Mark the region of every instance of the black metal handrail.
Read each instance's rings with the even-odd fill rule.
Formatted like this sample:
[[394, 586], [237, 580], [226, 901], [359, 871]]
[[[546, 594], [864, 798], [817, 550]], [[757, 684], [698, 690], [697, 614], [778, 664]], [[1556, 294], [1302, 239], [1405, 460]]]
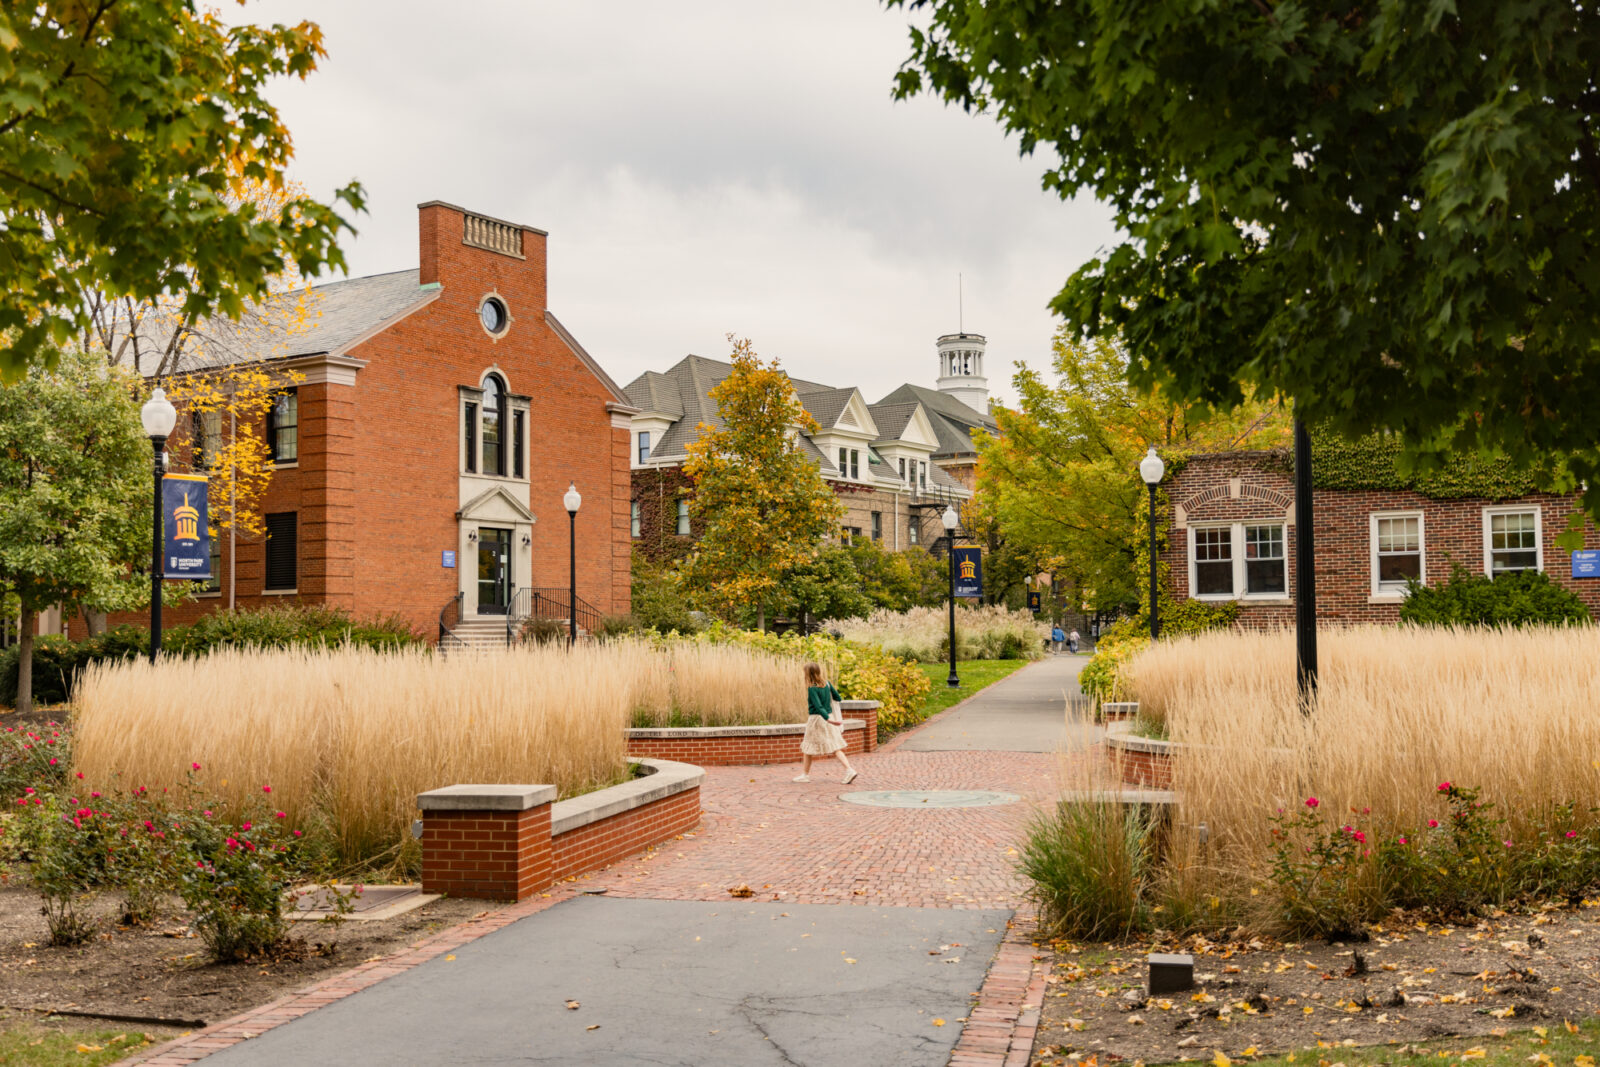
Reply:
[[580, 597], [576, 597], [575, 613], [570, 590], [558, 588], [530, 588], [518, 589], [508, 605], [507, 627], [508, 643], [517, 643], [523, 624], [529, 620], [548, 621], [566, 623], [575, 618], [579, 628], [592, 634], [598, 629], [604, 613]]
[[464, 601], [464, 592], [457, 592], [441, 609], [439, 616], [439, 628], [438, 645], [442, 652], [454, 647], [465, 647], [465, 643], [453, 633], [455, 626], [461, 622], [461, 611]]

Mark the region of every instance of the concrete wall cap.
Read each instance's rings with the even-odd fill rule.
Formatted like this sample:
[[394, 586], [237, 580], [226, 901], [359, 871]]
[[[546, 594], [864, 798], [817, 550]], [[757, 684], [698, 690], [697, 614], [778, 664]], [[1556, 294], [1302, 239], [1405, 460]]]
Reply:
[[881, 702], [874, 700], [841, 700], [841, 709], [847, 711], [856, 710], [872, 710], [881, 708]]
[[558, 791], [554, 785], [484, 784], [458, 784], [418, 794], [417, 806], [425, 812], [505, 811], [518, 812], [554, 802]]
[[1106, 738], [1107, 747], [1114, 750], [1151, 754], [1170, 755], [1180, 751], [1182, 746], [1170, 741], [1135, 736], [1124, 733], [1109, 733]]
[[[638, 728], [626, 730], [627, 737], [631, 739], [708, 739], [734, 737], [760, 737], [794, 735], [803, 735], [806, 729], [806, 723], [752, 726], [683, 727], [679, 728]], [[863, 730], [866, 724], [862, 720], [847, 720], [841, 725], [844, 730]]]
[[672, 761], [646, 758], [637, 761], [644, 769], [644, 776], [632, 779], [619, 785], [596, 791], [556, 803], [551, 808], [551, 831], [552, 837], [700, 786], [706, 773], [698, 766]]

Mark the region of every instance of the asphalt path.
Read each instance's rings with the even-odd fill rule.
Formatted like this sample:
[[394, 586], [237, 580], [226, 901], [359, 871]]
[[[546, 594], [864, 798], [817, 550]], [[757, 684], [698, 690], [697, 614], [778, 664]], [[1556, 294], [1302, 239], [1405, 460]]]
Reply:
[[945, 1065], [1004, 930], [1009, 911], [654, 900], [578, 897], [556, 905], [398, 975], [208, 1058], [222, 1067], [298, 1064], [509, 1065], [575, 1064], [730, 1065]]
[[996, 751], [1051, 752], [1091, 743], [1099, 737], [1099, 730], [1087, 721], [1068, 723], [1066, 713], [1069, 701], [1080, 695], [1078, 675], [1089, 656], [1064, 654], [1033, 663], [985, 689], [916, 731], [899, 746], [909, 751]]

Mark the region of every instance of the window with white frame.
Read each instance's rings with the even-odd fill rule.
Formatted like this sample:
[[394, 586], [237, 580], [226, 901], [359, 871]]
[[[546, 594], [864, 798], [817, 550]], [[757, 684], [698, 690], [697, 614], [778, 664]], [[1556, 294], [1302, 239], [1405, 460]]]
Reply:
[[631, 536], [638, 539], [641, 535], [641, 511], [639, 501], [632, 501], [630, 504], [630, 514]]
[[1424, 521], [1421, 512], [1413, 513], [1375, 514], [1370, 517], [1372, 577], [1372, 592], [1375, 596], [1404, 594], [1408, 580], [1425, 581], [1424, 538]]
[[899, 476], [902, 483], [906, 483], [907, 479], [907, 461], [903, 456], [898, 459]]
[[912, 545], [919, 545], [920, 535], [920, 523], [914, 518], [908, 523], [908, 543]]
[[920, 489], [926, 492], [927, 484], [927, 463], [923, 461], [919, 463], [920, 469]]
[[1506, 572], [1543, 569], [1540, 511], [1536, 508], [1518, 507], [1485, 509], [1483, 518], [1485, 547], [1485, 570], [1491, 577]]
[[689, 505], [687, 501], [678, 501], [676, 533], [681, 536], [688, 536], [690, 532], [690, 522]]
[[651, 449], [651, 433], [648, 431], [640, 431], [637, 436], [638, 445], [637, 449], [638, 463], [643, 464], [649, 460]]
[[1189, 558], [1191, 596], [1200, 599], [1235, 599], [1243, 597], [1279, 598], [1287, 595], [1286, 533], [1283, 523], [1235, 523], [1223, 525], [1205, 525], [1190, 527]]

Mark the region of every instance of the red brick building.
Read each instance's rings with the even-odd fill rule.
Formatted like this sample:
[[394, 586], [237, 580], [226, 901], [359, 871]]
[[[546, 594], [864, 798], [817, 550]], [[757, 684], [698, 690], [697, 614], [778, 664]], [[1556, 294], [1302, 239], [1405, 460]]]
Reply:
[[[1456, 563], [1477, 574], [1536, 568], [1578, 595], [1595, 615], [1600, 616], [1600, 579], [1573, 578], [1569, 552], [1553, 544], [1578, 506], [1576, 497], [1542, 493], [1507, 499], [1429, 496], [1414, 490], [1318, 490], [1314, 493], [1317, 613], [1323, 623], [1397, 622], [1408, 575], [1434, 585], [1447, 579]], [[1192, 456], [1166, 484], [1170, 523], [1164, 556], [1175, 597], [1217, 602], [1238, 601], [1241, 625], [1252, 629], [1294, 625], [1294, 484], [1287, 454], [1282, 451], [1242, 451]], [[1597, 546], [1591, 526], [1589, 546]]]
[[[167, 612], [169, 622], [184, 622], [230, 601], [243, 610], [295, 601], [339, 606], [361, 615], [396, 612], [429, 637], [438, 636], [441, 614], [464, 630], [503, 634], [508, 613], [526, 612], [533, 589], [566, 604], [570, 523], [561, 498], [571, 483], [582, 495], [576, 526], [578, 599], [599, 614], [626, 613], [630, 602], [630, 418], [635, 412], [624, 393], [547, 308], [546, 232], [431, 201], [419, 206], [419, 268], [326, 284], [311, 291], [307, 329], [230, 346], [227, 361], [249, 360], [305, 376], [278, 402], [265, 427], [276, 466], [262, 506], [269, 536], [237, 544], [237, 560], [229, 560], [226, 533], [212, 553], [217, 580], [197, 601]], [[195, 434], [214, 433], [182, 411], [173, 441], [174, 470], [191, 465]]]

